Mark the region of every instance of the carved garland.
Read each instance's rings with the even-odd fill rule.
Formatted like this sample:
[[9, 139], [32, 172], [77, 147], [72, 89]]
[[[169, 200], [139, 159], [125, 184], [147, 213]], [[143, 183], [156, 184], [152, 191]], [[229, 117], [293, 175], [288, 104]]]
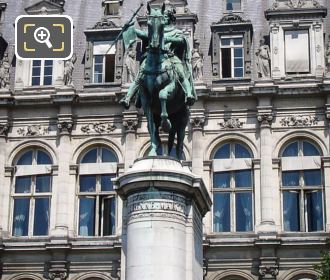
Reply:
[[100, 134], [104, 134], [112, 132], [116, 129], [116, 126], [114, 124], [105, 122], [103, 123], [90, 123], [81, 127], [81, 131], [84, 133], [88, 134], [95, 133]]
[[284, 127], [297, 127], [310, 126], [317, 125], [319, 120], [318, 119], [316, 116], [310, 115], [292, 115], [281, 119], [280, 124]]

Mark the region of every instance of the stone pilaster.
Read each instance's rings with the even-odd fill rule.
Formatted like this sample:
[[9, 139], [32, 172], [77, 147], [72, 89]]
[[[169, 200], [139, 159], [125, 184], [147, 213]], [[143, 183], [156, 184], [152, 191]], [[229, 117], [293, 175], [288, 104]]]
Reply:
[[192, 172], [195, 174], [202, 176], [203, 174], [203, 162], [204, 158], [203, 151], [203, 130], [205, 122], [205, 110], [203, 109], [191, 109], [190, 114], [190, 121], [192, 132]]
[[[325, 191], [325, 195], [324, 193], [325, 198], [324, 201], [330, 201], [330, 157], [323, 157], [322, 159], [323, 163], [324, 173]], [[330, 211], [325, 211], [326, 230], [328, 232], [330, 232]]]
[[276, 252], [277, 247], [280, 245], [280, 241], [278, 239], [274, 238], [275, 239], [269, 238], [271, 239], [260, 239], [256, 241], [256, 247], [257, 245], [260, 249], [260, 254], [259, 263], [257, 269], [259, 275], [259, 279], [262, 280], [275, 280], [278, 274], [279, 270], [279, 264]]
[[123, 113], [123, 128], [125, 132], [125, 170], [127, 170], [133, 163], [136, 157], [136, 143], [135, 145], [136, 137], [136, 133], [138, 125], [138, 112], [136, 111], [126, 111], [124, 112]]
[[273, 191], [274, 189], [272, 181], [273, 174], [272, 167], [272, 143], [271, 126], [273, 118], [272, 109], [270, 105], [271, 101], [270, 98], [265, 100], [259, 100], [259, 104], [262, 104], [258, 108], [258, 114], [257, 118], [260, 125], [260, 161], [261, 159], [260, 172], [261, 177], [260, 180], [261, 212], [261, 222], [258, 226], [258, 232], [275, 232], [275, 225], [273, 217]]

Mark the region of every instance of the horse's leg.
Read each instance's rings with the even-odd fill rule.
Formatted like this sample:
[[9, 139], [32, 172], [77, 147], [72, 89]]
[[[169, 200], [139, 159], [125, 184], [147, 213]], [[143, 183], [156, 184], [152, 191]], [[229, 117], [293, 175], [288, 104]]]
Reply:
[[170, 156], [174, 143], [176, 130], [172, 127], [169, 133], [168, 142], [168, 156]]
[[159, 92], [159, 96], [161, 107], [161, 125], [164, 132], [169, 132], [171, 129], [171, 123], [168, 118], [167, 107], [167, 101], [168, 97], [176, 88], [175, 80], [173, 80], [165, 87]]
[[141, 101], [143, 109], [147, 119], [147, 127], [150, 135], [151, 143], [151, 148], [148, 154], [148, 156], [157, 156], [157, 148], [158, 148], [160, 144], [158, 131], [158, 127], [156, 127], [156, 126], [153, 114], [151, 111], [150, 105], [145, 94], [141, 94]]
[[178, 159], [180, 160], [184, 159], [182, 158], [183, 152], [183, 144], [185, 136], [185, 131], [188, 121], [188, 111], [186, 107], [182, 110], [182, 117], [178, 120], [177, 135], [177, 145], [176, 154]]

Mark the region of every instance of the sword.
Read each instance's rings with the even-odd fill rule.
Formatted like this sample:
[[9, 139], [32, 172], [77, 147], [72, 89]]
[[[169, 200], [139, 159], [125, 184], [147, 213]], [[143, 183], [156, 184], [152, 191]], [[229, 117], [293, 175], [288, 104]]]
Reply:
[[118, 41], [122, 35], [126, 30], [129, 26], [129, 25], [134, 19], [137, 15], [144, 5], [143, 2], [141, 2], [139, 7], [132, 16], [126, 24], [125, 22], [125, 24], [121, 31], [113, 42], [110, 46], [106, 53], [108, 53], [112, 48]]

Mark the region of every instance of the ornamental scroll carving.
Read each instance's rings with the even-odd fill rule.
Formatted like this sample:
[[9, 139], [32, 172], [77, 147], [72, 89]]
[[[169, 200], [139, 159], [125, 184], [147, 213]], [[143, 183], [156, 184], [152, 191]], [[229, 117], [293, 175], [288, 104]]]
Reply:
[[127, 212], [130, 217], [128, 218], [130, 219], [137, 215], [139, 217], [161, 216], [164, 215], [169, 217], [174, 216], [181, 216], [181, 217], [186, 215], [186, 201], [185, 197], [180, 195], [166, 192], [156, 192], [148, 192], [131, 195], [127, 200]]
[[291, 115], [281, 119], [280, 123], [282, 126], [293, 127], [297, 127], [310, 126], [317, 125], [319, 120], [318, 119], [316, 116], [310, 115]]
[[24, 128], [19, 128], [17, 131], [18, 134], [24, 136], [40, 136], [48, 134], [50, 129], [49, 127], [43, 127], [40, 125], [29, 125]]
[[242, 127], [244, 123], [245, 122], [241, 122], [238, 118], [232, 118], [228, 119], [225, 119], [224, 122], [219, 123], [222, 128], [227, 129], [237, 129]]
[[116, 128], [116, 126], [110, 123], [90, 123], [81, 127], [81, 131], [84, 133], [91, 134], [95, 133], [99, 134], [103, 134], [113, 132]]

